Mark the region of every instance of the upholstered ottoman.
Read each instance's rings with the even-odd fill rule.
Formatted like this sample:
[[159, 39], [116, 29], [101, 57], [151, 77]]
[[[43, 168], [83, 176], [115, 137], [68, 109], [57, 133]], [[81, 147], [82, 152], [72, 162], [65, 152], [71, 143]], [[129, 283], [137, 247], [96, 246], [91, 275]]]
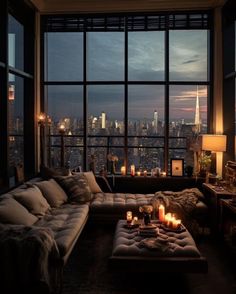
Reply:
[[166, 237], [167, 242], [165, 242], [163, 247], [155, 248], [149, 248], [143, 245], [148, 238], [151, 242], [155, 237], [144, 237], [139, 234], [139, 228], [134, 228], [130, 229], [125, 227], [126, 221], [124, 220], [118, 221], [114, 237], [113, 250], [110, 259], [110, 265], [113, 269], [133, 271], [154, 271], [158, 272], [199, 273], [199, 272], [206, 273], [208, 268], [207, 261], [201, 254], [196, 246], [195, 242], [187, 229], [181, 232], [177, 232], [167, 231], [159, 227], [159, 232], [161, 237]]

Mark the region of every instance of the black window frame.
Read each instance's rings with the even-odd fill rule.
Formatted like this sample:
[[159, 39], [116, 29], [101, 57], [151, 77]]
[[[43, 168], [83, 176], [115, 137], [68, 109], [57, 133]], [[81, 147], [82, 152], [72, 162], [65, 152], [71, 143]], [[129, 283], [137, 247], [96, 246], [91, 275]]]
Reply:
[[[10, 0], [3, 0], [0, 4], [0, 41], [1, 45], [0, 58], [0, 79], [1, 83], [0, 106], [0, 132], [1, 136], [0, 145], [0, 190], [3, 191], [18, 184], [15, 171], [15, 166], [9, 166], [9, 142], [8, 117], [9, 113], [8, 106], [8, 96], [9, 74], [12, 74], [23, 79], [24, 87], [24, 100], [23, 104], [24, 112], [24, 162], [22, 163], [24, 168], [24, 178], [27, 179], [33, 177], [36, 173], [36, 153], [35, 149], [36, 145], [35, 134], [36, 134], [35, 123], [34, 75], [35, 53], [35, 9], [31, 7], [22, 1]], [[20, 70], [8, 65], [8, 16], [10, 13], [17, 21], [23, 25], [24, 29], [24, 69]]]
[[[165, 122], [164, 145], [164, 169], [168, 172], [169, 162], [169, 91], [170, 85], [204, 85], [208, 87], [208, 114], [207, 119], [208, 131], [213, 130], [213, 116], [212, 112], [213, 106], [213, 35], [213, 10], [206, 10], [204, 11], [196, 11], [149, 13], [126, 13], [104, 14], [75, 14], [68, 15], [64, 14], [52, 15], [45, 15], [41, 16], [41, 87], [41, 93], [44, 93], [45, 86], [52, 85], [83, 85], [84, 89], [84, 162], [83, 161], [84, 169], [88, 169], [87, 158], [87, 151], [88, 147], [86, 138], [88, 137], [87, 126], [87, 93], [86, 88], [90, 85], [113, 85], [117, 84], [124, 85], [125, 90], [124, 115], [125, 126], [124, 137], [125, 160], [126, 170], [128, 171], [127, 165], [128, 161], [128, 106], [128, 86], [140, 84], [147, 85], [163, 85], [165, 89]], [[104, 81], [88, 81], [86, 78], [86, 62], [84, 62], [84, 80], [81, 82], [45, 81], [44, 76], [44, 33], [51, 32], [84, 32], [84, 60], [86, 60], [86, 39], [87, 33], [92, 31], [107, 32], [123, 31], [125, 35], [125, 74], [124, 81], [120, 82]], [[169, 30], [194, 30], [196, 29], [206, 29], [209, 33], [208, 60], [209, 64], [208, 81], [169, 81]], [[165, 60], [165, 77], [163, 81], [128, 81], [128, 51], [127, 40], [129, 31], [165, 31], [165, 45], [166, 49]], [[42, 112], [47, 112], [44, 95], [41, 95], [41, 108]]]

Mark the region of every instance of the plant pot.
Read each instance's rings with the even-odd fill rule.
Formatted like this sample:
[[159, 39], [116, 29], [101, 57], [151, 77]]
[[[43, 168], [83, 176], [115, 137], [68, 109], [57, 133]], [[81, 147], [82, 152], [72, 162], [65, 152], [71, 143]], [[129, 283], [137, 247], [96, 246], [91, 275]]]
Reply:
[[208, 171], [204, 169], [200, 169], [200, 174], [199, 172], [200, 177], [205, 178], [206, 178], [207, 172]]

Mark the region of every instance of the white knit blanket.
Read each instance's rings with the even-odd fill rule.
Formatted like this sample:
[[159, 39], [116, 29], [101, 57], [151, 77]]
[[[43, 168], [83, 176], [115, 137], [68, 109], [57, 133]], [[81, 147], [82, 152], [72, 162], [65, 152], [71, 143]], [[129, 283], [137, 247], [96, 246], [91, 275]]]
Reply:
[[167, 212], [175, 213], [182, 221], [188, 228], [191, 232], [195, 231], [198, 227], [196, 220], [194, 220], [192, 214], [196, 207], [197, 201], [204, 196], [196, 187], [191, 189], [185, 189], [181, 191], [177, 192], [169, 191], [157, 191], [152, 199], [151, 203], [154, 208], [154, 210], [158, 210], [160, 204], [164, 205]]

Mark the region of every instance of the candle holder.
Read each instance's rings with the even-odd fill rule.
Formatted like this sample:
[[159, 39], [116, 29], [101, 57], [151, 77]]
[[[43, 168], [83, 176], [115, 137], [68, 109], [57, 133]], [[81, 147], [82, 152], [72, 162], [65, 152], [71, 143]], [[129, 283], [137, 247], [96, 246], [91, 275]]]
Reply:
[[131, 224], [132, 220], [132, 211], [128, 211], [127, 210], [126, 215], [127, 224]]
[[145, 206], [141, 206], [140, 205], [139, 210], [143, 215], [143, 220], [145, 225], [147, 225], [151, 223], [151, 215], [153, 211], [153, 206], [151, 205], [143, 205]]

